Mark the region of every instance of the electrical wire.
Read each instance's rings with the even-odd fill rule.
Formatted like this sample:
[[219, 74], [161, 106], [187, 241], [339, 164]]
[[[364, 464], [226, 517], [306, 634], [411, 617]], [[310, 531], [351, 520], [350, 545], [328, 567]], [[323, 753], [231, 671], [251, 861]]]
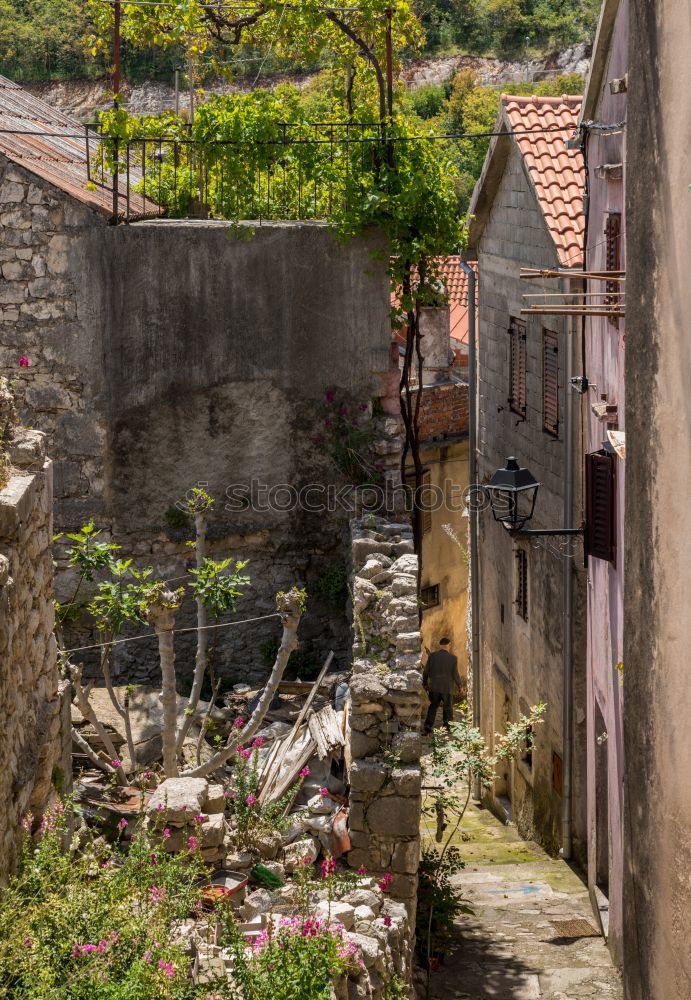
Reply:
[[[170, 630], [162, 630], [169, 634], [178, 634], [192, 632], [196, 632], [229, 627], [275, 618], [281, 616], [278, 612], [267, 615], [213, 625], [205, 626], [200, 629], [196, 626]], [[84, 651], [123, 644], [142, 639], [156, 637], [157, 632], [152, 632], [109, 642], [101, 643], [60, 651], [67, 655]]]
[[259, 79], [264, 67], [265, 63], [272, 51], [278, 35], [286, 8], [283, 7], [275, 30], [266, 53], [262, 61], [252, 85], [252, 89], [254, 89]]
[[[550, 128], [518, 130], [506, 132], [447, 133], [407, 136], [371, 137], [363, 139], [286, 140], [218, 140], [208, 145], [241, 145], [274, 144], [287, 145], [299, 143], [328, 143], [333, 142], [337, 144], [382, 141], [392, 142], [486, 138], [494, 136], [540, 135], [573, 130], [572, 126]], [[85, 139], [85, 133], [75, 134], [50, 131], [37, 131], [17, 129], [0, 129], [0, 134], [23, 135], [34, 137], [49, 137], [63, 139]], [[194, 144], [194, 140], [159, 136], [148, 136], [141, 139], [134, 139], [130, 142]], [[91, 131], [88, 134], [95, 139], [113, 140], [111, 136]], [[280, 123], [288, 127], [312, 127], [313, 123]], [[323, 123], [344, 127], [353, 127], [351, 122]], [[379, 127], [378, 123], [372, 123], [373, 127]]]

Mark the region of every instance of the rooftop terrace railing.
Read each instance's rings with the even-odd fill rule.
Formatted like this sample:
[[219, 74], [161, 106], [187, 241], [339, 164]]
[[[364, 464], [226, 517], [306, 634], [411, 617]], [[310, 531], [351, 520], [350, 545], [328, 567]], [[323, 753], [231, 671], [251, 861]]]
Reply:
[[89, 182], [113, 192], [114, 221], [130, 222], [154, 217], [247, 220], [323, 220], [337, 217], [364, 195], [387, 156], [387, 143], [380, 123], [350, 122], [278, 123], [270, 134], [256, 139], [221, 139], [202, 144], [192, 139], [153, 136], [125, 140], [111, 139], [93, 132], [88, 133]]

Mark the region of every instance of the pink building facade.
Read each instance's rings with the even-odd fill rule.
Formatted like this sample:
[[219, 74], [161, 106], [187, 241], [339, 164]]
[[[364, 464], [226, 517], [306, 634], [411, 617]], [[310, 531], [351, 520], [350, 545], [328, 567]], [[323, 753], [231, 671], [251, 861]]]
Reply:
[[[623, 686], [625, 387], [625, 321], [623, 316], [589, 316], [585, 321], [585, 357], [588, 388], [581, 398], [585, 464], [584, 477], [589, 537], [587, 544], [587, 819], [588, 883], [594, 907], [598, 912], [614, 958], [621, 965], [623, 945], [623, 797], [624, 793]], [[625, 271], [625, 214], [626, 152], [625, 129], [587, 128], [587, 123], [614, 125], [626, 119], [626, 77], [628, 62], [628, 0], [604, 0], [581, 117], [586, 129], [586, 157], [589, 186], [585, 271]], [[624, 281], [589, 280], [590, 302], [616, 307], [620, 304]]]

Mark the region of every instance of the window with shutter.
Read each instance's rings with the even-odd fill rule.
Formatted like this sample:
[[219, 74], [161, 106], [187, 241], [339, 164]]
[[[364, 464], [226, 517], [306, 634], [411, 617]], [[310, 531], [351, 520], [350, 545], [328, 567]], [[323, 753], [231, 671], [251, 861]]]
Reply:
[[510, 345], [510, 372], [509, 403], [512, 411], [525, 418], [526, 414], [526, 327], [525, 323], [512, 317], [510, 321], [509, 331]]
[[559, 371], [558, 337], [556, 333], [543, 329], [543, 429], [550, 434], [557, 437], [559, 430], [559, 387], [558, 383]]
[[440, 590], [439, 585], [431, 585], [426, 587], [421, 588], [420, 595], [420, 602], [423, 608], [424, 609], [431, 608], [440, 605]]
[[517, 613], [523, 620], [528, 621], [528, 559], [527, 552], [523, 549], [515, 549], [515, 556], [516, 583], [515, 590], [516, 595], [515, 604]]
[[[621, 213], [609, 212], [606, 217], [605, 224], [605, 271], [621, 271]], [[611, 281], [606, 281], [605, 286], [606, 296], [604, 300], [606, 304], [616, 304], [619, 300], [618, 293], [621, 289], [619, 282]], [[618, 326], [618, 317], [612, 316], [607, 319], [611, 325]]]
[[614, 563], [616, 558], [616, 456], [604, 450], [586, 455], [586, 519], [585, 546], [587, 555]]

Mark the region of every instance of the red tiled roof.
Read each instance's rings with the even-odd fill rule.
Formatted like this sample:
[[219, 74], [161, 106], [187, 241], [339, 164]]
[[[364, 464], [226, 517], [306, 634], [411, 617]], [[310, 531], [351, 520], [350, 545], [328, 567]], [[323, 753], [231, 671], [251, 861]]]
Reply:
[[[112, 190], [100, 186], [88, 191], [86, 139], [83, 126], [5, 77], [0, 76], [0, 152], [10, 160], [35, 174], [84, 204], [110, 217], [112, 213]], [[156, 206], [131, 193], [130, 208], [133, 213], [140, 214], [147, 210], [156, 212]], [[120, 181], [121, 204], [124, 204], [126, 186]], [[105, 184], [113, 182], [106, 175]]]
[[[458, 257], [456, 255], [437, 262], [439, 267], [439, 273], [445, 287], [450, 309], [450, 339], [461, 344], [468, 344], [468, 298], [467, 275], [461, 268]], [[395, 337], [401, 344], [405, 344], [405, 334], [399, 331]], [[398, 300], [396, 295], [391, 296], [392, 305], [397, 305]], [[474, 269], [477, 278], [477, 263], [469, 264]]]
[[[458, 258], [454, 256], [445, 260], [440, 267], [440, 274], [445, 286], [450, 308], [450, 338], [464, 344], [468, 343], [468, 278], [466, 273], [461, 269]], [[477, 276], [477, 264], [471, 264]]]
[[501, 98], [503, 112], [511, 131], [562, 129], [551, 134], [541, 131], [534, 135], [518, 134], [513, 137], [523, 157], [549, 230], [563, 266], [576, 267], [582, 265], [582, 249], [584, 229], [583, 197], [585, 178], [583, 157], [579, 149], [567, 150], [566, 143], [570, 133], [563, 128], [576, 129], [582, 100], [580, 96], [545, 97], [533, 96], [514, 96], [503, 94]]

